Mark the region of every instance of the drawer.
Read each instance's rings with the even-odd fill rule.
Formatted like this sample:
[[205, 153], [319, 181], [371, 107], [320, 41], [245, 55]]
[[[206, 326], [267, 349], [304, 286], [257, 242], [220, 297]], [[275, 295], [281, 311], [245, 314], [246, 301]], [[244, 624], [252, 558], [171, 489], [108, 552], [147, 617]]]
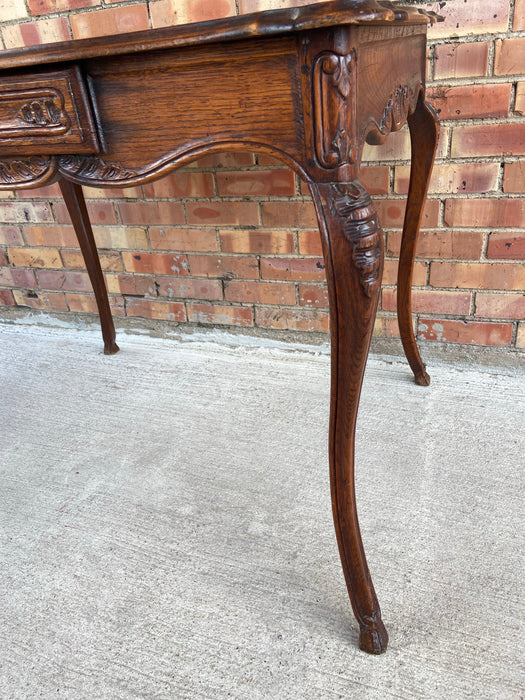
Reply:
[[79, 69], [74, 66], [65, 69], [35, 73], [25, 73], [6, 75], [0, 75], [0, 154], [34, 155], [79, 153], [98, 153], [100, 149], [91, 106]]

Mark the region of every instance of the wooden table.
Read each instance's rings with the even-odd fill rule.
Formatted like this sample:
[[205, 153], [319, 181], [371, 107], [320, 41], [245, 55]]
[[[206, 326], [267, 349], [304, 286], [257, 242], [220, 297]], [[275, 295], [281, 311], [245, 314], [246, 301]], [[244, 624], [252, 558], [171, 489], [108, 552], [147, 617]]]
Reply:
[[149, 31], [5, 51], [0, 53], [0, 189], [28, 188], [58, 181], [75, 229], [93, 287], [100, 314], [105, 353], [118, 352], [105, 284], [80, 185], [125, 187], [149, 182], [209, 152], [244, 150], [267, 153], [283, 160], [309, 184], [318, 217], [328, 282], [332, 347], [332, 374], [329, 448], [334, 521], [347, 587], [360, 630], [360, 648], [373, 654], [385, 651], [388, 639], [367, 565], [356, 512], [354, 485], [354, 438], [360, 391], [379, 297], [383, 265], [383, 235], [371, 199], [358, 178], [364, 142], [379, 144], [408, 121], [412, 146], [412, 168], [400, 257], [398, 288], [398, 314], [404, 348], [418, 384], [429, 382], [415, 343], [410, 312], [410, 292], [415, 246], [437, 141], [436, 113], [424, 100], [426, 29], [435, 16], [417, 9], [374, 0], [339, 0], [332, 2]]

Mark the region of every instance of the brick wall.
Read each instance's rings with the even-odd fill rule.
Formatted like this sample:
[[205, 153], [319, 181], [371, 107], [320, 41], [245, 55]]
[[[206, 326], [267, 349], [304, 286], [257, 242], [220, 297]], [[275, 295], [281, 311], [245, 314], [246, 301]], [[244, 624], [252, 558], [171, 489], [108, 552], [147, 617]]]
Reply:
[[[314, 211], [306, 188], [286, 166], [265, 156], [240, 153], [207, 157], [150, 185], [120, 190], [85, 190], [115, 315], [135, 316], [201, 324], [309, 331], [329, 330], [325, 277]], [[447, 21], [429, 30], [429, 98], [440, 112], [442, 125], [438, 155], [418, 251], [415, 274], [414, 306], [419, 337], [429, 341], [505, 347], [510, 351], [525, 349], [525, 64], [525, 0], [451, 0], [425, 5], [444, 14]], [[0, 304], [66, 312], [95, 312], [94, 298], [57, 185], [27, 192], [0, 194]], [[97, 0], [0, 0], [1, 40], [5, 48], [184, 23], [285, 6], [307, 4], [304, 0], [155, 0], [148, 2]], [[376, 335], [391, 337], [399, 335], [395, 314], [395, 279], [409, 166], [408, 132], [394, 133], [384, 147], [367, 147], [362, 180], [375, 197], [385, 232], [387, 258]]]

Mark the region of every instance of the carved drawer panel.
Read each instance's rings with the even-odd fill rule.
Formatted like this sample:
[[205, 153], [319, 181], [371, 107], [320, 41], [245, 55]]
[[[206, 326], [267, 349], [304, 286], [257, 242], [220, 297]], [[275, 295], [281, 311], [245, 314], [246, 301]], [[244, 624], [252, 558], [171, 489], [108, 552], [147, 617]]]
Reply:
[[33, 74], [23, 74], [2, 76], [0, 80], [0, 154], [30, 155], [80, 153], [95, 153], [99, 151], [98, 140], [88, 96], [78, 68], [73, 67], [64, 69]]

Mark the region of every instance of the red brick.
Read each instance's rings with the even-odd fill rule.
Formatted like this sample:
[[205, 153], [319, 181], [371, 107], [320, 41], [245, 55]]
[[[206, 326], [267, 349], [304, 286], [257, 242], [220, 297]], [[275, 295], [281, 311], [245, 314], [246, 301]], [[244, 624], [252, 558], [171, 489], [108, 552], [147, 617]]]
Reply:
[[8, 0], [6, 3], [5, 0], [0, 3], [0, 23], [7, 22], [27, 17], [28, 13], [24, 0]]
[[61, 198], [61, 193], [58, 184], [57, 183], [50, 185], [45, 185], [37, 188], [33, 188], [25, 190], [17, 190], [17, 196], [20, 199], [33, 199], [41, 198], [46, 199]]
[[164, 228], [149, 227], [149, 235], [151, 246], [154, 250], [167, 250], [203, 252], [213, 252], [218, 250], [217, 236], [215, 229], [181, 228], [162, 227]]
[[106, 188], [94, 187], [84, 186], [82, 187], [85, 199], [109, 199], [113, 200], [118, 199], [140, 199], [144, 198], [144, 191], [142, 186], [129, 187], [125, 188], [111, 187]]
[[27, 306], [36, 309], [58, 311], [67, 311], [68, 308], [64, 294], [56, 292], [28, 292], [20, 290], [13, 291], [14, 300], [18, 306]]
[[188, 321], [199, 324], [230, 325], [246, 327], [253, 326], [253, 314], [252, 307], [228, 306], [205, 304], [193, 304], [187, 303]]
[[72, 291], [92, 291], [92, 287], [87, 272], [54, 271], [41, 269], [37, 273], [39, 285], [42, 289]]
[[373, 336], [378, 337], [399, 338], [400, 336], [399, 328], [396, 316], [385, 316], [380, 313], [377, 317], [374, 324]]
[[[73, 294], [66, 293], [65, 297], [70, 310], [71, 311], [77, 313], [88, 313], [99, 314], [94, 295], [82, 294], [79, 293]], [[124, 308], [124, 302], [123, 298], [110, 296], [109, 299], [111, 311], [113, 316], [121, 316], [125, 315]]]
[[[382, 227], [402, 227], [403, 223], [406, 206], [406, 199], [382, 199], [373, 201]], [[422, 227], [426, 228], [438, 226], [439, 216], [440, 201], [437, 199], [428, 199], [425, 204], [423, 214]]]
[[154, 202], [146, 201], [141, 201], [137, 202], [121, 202], [117, 204], [120, 218], [123, 224], [146, 225], [174, 225], [185, 224], [184, 208], [181, 203], [164, 201], [158, 201]]
[[256, 164], [260, 166], [281, 167], [284, 165], [283, 161], [276, 157], [270, 155], [266, 153], [257, 153], [256, 156]]
[[365, 166], [360, 171], [359, 175], [362, 183], [370, 195], [388, 194], [390, 191], [390, 170], [389, 166]]
[[329, 303], [328, 296], [328, 291], [326, 287], [317, 285], [299, 285], [299, 302], [301, 306], [306, 306], [316, 308], [328, 308]]
[[[465, 315], [470, 314], [471, 298], [471, 293], [427, 290], [415, 289], [412, 293], [412, 310], [416, 313], [423, 313]], [[383, 289], [382, 294], [382, 300], [381, 309], [388, 311], [396, 311], [396, 301], [397, 295], [395, 289]]]
[[518, 193], [525, 192], [525, 161], [521, 160], [513, 163], [506, 163], [504, 171], [503, 191], [507, 193]]
[[487, 75], [490, 42], [484, 41], [482, 42], [473, 42], [438, 45], [435, 50], [434, 79], [440, 79], [474, 77], [481, 77]]
[[100, 0], [27, 0], [29, 9], [32, 15], [39, 15], [71, 11], [87, 7], [91, 7], [96, 5], [100, 5]]
[[388, 227], [392, 226], [397, 227], [402, 227], [403, 223], [406, 206], [406, 199], [385, 200], [376, 200], [374, 203], [380, 222], [383, 227]]
[[255, 170], [235, 172], [217, 172], [217, 179], [218, 193], [222, 196], [256, 196], [293, 196], [296, 192], [295, 175], [290, 169]]
[[115, 34], [119, 34], [148, 29], [149, 23], [147, 6], [142, 4], [135, 4], [69, 15], [74, 39]]
[[182, 322], [186, 321], [186, 312], [184, 302], [170, 302], [130, 297], [126, 297], [125, 302], [126, 316], [135, 316], [160, 320], [165, 320], [173, 322]]
[[4, 267], [0, 267], [0, 286], [9, 287], [21, 287], [34, 288], [38, 286], [35, 275], [34, 270], [14, 269]]
[[246, 279], [255, 279], [259, 278], [259, 267], [257, 259], [253, 257], [239, 257], [208, 255], [188, 255], [188, 259], [191, 275], [196, 276], [212, 277], [226, 279], [233, 279], [237, 278]]
[[47, 268], [62, 268], [62, 261], [58, 250], [54, 248], [10, 248], [8, 251], [10, 261], [13, 266], [18, 267]]
[[525, 348], [525, 323], [523, 322], [518, 324], [518, 329], [516, 337], [516, 347], [521, 348]]
[[24, 241], [19, 227], [6, 225], [4, 226], [0, 225], [0, 245], [23, 245]]
[[157, 296], [157, 289], [155, 285], [155, 281], [153, 277], [149, 275], [123, 274], [107, 274], [105, 277], [109, 294], [120, 294], [134, 296], [148, 296], [153, 297]]
[[27, 243], [31, 246], [73, 247], [78, 246], [77, 239], [73, 229], [71, 225], [67, 226], [24, 226], [24, 233]]
[[228, 301], [260, 304], [283, 305], [295, 305], [296, 301], [294, 284], [263, 282], [225, 281], [224, 286], [225, 299]]
[[322, 247], [320, 233], [318, 229], [312, 230], [304, 230], [298, 232], [299, 252], [303, 255], [312, 255], [321, 256], [323, 252]]
[[[446, 163], [444, 164], [437, 164], [433, 167], [429, 191], [433, 193], [484, 193], [498, 189], [499, 163]], [[395, 193], [406, 194], [408, 190], [410, 173], [410, 166], [395, 166]]]
[[508, 116], [510, 111], [510, 101], [512, 85], [505, 83], [461, 86], [441, 86], [427, 89], [427, 98], [433, 104], [442, 120], [459, 119], [484, 118], [491, 117], [495, 118]]
[[96, 244], [99, 249], [121, 249], [144, 250], [149, 247], [145, 229], [143, 228], [127, 226], [106, 226], [102, 227], [94, 226], [93, 229]]
[[490, 234], [487, 251], [487, 258], [494, 259], [508, 259], [521, 260], [525, 259], [525, 234], [521, 233], [495, 232]]
[[519, 227], [525, 225], [525, 199], [508, 199], [491, 198], [487, 199], [450, 199], [446, 201], [445, 210], [445, 225], [453, 227]]
[[264, 230], [221, 230], [220, 235], [221, 248], [224, 252], [233, 253], [286, 254], [293, 253], [295, 248], [293, 232], [288, 230]]
[[257, 202], [232, 202], [223, 201], [219, 202], [192, 202], [186, 204], [186, 211], [189, 225], [207, 226], [228, 225], [256, 226], [260, 224], [259, 217], [259, 211]]
[[516, 31], [525, 30], [525, 0], [516, 0], [515, 5], [514, 15], [513, 30]]
[[505, 324], [450, 320], [420, 319], [418, 325], [418, 339], [452, 343], [489, 346], [507, 346], [511, 344], [513, 326], [509, 323]]
[[518, 82], [516, 89], [516, 95], [514, 111], [520, 115], [525, 115], [525, 82]]
[[189, 274], [188, 269], [188, 261], [186, 255], [177, 255], [158, 253], [139, 253], [123, 252], [122, 257], [126, 271], [148, 274], [166, 274], [178, 276], [186, 276]]
[[275, 227], [292, 228], [309, 228], [317, 226], [317, 219], [314, 207], [311, 201], [302, 202], [290, 201], [285, 202], [265, 202], [261, 203], [262, 221], [263, 225], [271, 228]]
[[244, 151], [239, 152], [228, 152], [212, 154], [200, 157], [187, 166], [187, 168], [227, 168], [248, 167], [255, 164], [254, 154]]
[[[107, 251], [105, 252], [99, 252], [99, 256], [101, 267], [103, 271], [110, 271], [117, 272], [123, 270], [123, 264], [119, 251]], [[86, 269], [85, 263], [82, 255], [79, 250], [63, 250], [61, 253], [62, 259], [66, 268], [71, 269]]]
[[[235, 0], [159, 0], [150, 4], [150, 11], [153, 28], [217, 19], [229, 16], [232, 16], [236, 14]], [[116, 2], [119, 0], [110, 0]]]
[[147, 198], [192, 198], [196, 197], [207, 198], [215, 196], [215, 186], [212, 172], [196, 172], [183, 170], [175, 172], [144, 186], [144, 191]]
[[1, 290], [0, 288], [0, 305], [3, 306], [11, 306], [15, 304], [12, 291], [10, 290]]
[[391, 133], [384, 143], [378, 146], [374, 146], [365, 144], [363, 151], [363, 162], [385, 161], [396, 160], [410, 160], [411, 153], [409, 132], [406, 126], [402, 130]]
[[261, 327], [279, 330], [307, 331], [328, 332], [329, 328], [329, 316], [327, 312], [305, 309], [274, 309], [266, 307], [256, 307], [255, 312], [255, 325]]
[[483, 289], [520, 290], [525, 289], [525, 265], [503, 263], [499, 264], [487, 263], [451, 263], [431, 262], [430, 285], [435, 287]]
[[495, 41], [495, 56], [494, 71], [495, 75], [503, 75], [520, 74], [525, 73], [525, 37], [501, 39]]
[[464, 0], [460, 2], [449, 2], [442, 8], [441, 13], [446, 20], [429, 27], [429, 39], [443, 38], [501, 32], [506, 32], [508, 27], [509, 13], [509, 0], [493, 0], [481, 3], [477, 0]]
[[[397, 283], [398, 265], [398, 261], [389, 260], [385, 260], [382, 281], [384, 285], [394, 285]], [[425, 286], [427, 282], [428, 267], [426, 263], [422, 262], [416, 262], [414, 266], [413, 279], [413, 286]]]
[[[118, 223], [114, 207], [112, 202], [104, 201], [92, 201], [88, 200], [86, 203], [87, 208], [92, 225], [99, 224], [109, 225]], [[63, 201], [54, 202], [53, 206], [56, 222], [62, 224], [71, 224], [71, 218]]]
[[48, 19], [5, 26], [2, 30], [2, 35], [6, 49], [26, 46], [30, 46], [54, 42], [67, 40], [71, 38], [68, 22], [66, 17], [56, 17]]
[[493, 294], [476, 293], [476, 307], [475, 316], [492, 319], [515, 319], [519, 320], [525, 318], [525, 294]]
[[8, 261], [6, 253], [2, 250], [0, 248], [0, 266], [6, 266], [9, 264]]
[[[444, 258], [470, 260], [476, 260], [480, 258], [483, 244], [483, 233], [478, 231], [460, 231], [439, 230], [435, 231], [423, 231], [419, 234], [415, 257], [422, 258]], [[399, 256], [402, 231], [389, 232], [387, 237], [386, 256]]]
[[307, 259], [297, 258], [264, 258], [260, 260], [261, 270], [261, 278], [266, 279], [309, 281], [324, 281], [326, 277], [325, 268], [323, 259], [308, 258]]
[[52, 212], [48, 203], [40, 202], [0, 202], [0, 220], [2, 223], [53, 222], [53, 217]]
[[455, 127], [452, 134], [451, 151], [451, 157], [467, 157], [513, 155], [525, 155], [525, 124], [517, 123], [500, 123], [494, 124], [459, 126]]
[[223, 295], [222, 286], [220, 280], [198, 279], [163, 277], [157, 277], [158, 291], [159, 296], [180, 299], [186, 299], [223, 300]]

